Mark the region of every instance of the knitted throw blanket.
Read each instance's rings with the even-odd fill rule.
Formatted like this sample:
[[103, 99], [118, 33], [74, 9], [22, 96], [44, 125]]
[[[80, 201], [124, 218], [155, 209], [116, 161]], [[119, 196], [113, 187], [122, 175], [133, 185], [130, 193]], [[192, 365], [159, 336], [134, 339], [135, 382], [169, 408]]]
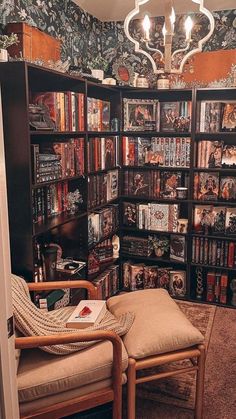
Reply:
[[[27, 284], [23, 279], [12, 274], [12, 288], [13, 312], [16, 328], [25, 336], [42, 336], [59, 334], [64, 333], [80, 333], [79, 329], [66, 328], [66, 321], [75, 308], [73, 307], [68, 307], [48, 312], [38, 309], [31, 300]], [[106, 314], [99, 324], [86, 328], [86, 331], [105, 330], [113, 331], [121, 336], [127, 333], [131, 326], [134, 320], [134, 314], [129, 312], [124, 314], [118, 318], [116, 318], [107, 310]], [[65, 355], [79, 350], [83, 350], [97, 342], [81, 342], [48, 346], [39, 347], [41, 349], [52, 354], [61, 355]]]

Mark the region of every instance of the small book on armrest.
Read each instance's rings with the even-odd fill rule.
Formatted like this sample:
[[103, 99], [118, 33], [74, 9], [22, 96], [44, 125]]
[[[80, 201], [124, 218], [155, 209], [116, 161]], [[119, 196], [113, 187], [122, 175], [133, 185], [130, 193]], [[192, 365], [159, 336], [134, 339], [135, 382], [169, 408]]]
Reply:
[[92, 326], [96, 323], [96, 324], [100, 322], [104, 316], [106, 311], [106, 301], [100, 300], [81, 300], [80, 302], [73, 312], [69, 318], [66, 323], [66, 327], [71, 328], [76, 328], [83, 329], [87, 327]]

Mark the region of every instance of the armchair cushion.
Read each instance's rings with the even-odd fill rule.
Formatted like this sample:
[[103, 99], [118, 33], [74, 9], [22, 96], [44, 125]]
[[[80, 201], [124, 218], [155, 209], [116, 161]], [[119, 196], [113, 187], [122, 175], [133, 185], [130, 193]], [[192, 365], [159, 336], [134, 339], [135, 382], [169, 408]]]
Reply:
[[[19, 402], [25, 402], [32, 401], [41, 398], [75, 389], [94, 383], [111, 378], [113, 356], [112, 351], [112, 344], [109, 342], [102, 342], [86, 349], [66, 356], [60, 357], [41, 351], [37, 349], [23, 350], [21, 356], [17, 378], [18, 382]], [[123, 344], [122, 346], [122, 370], [125, 371], [128, 365], [128, 356]]]
[[134, 322], [129, 331], [123, 338], [129, 357], [137, 359], [186, 348], [203, 342], [204, 338], [198, 329], [195, 328], [181, 311], [178, 306], [164, 289], [148, 289], [124, 294], [110, 298], [107, 302], [108, 308], [116, 317], [127, 311], [127, 308], [135, 314]]

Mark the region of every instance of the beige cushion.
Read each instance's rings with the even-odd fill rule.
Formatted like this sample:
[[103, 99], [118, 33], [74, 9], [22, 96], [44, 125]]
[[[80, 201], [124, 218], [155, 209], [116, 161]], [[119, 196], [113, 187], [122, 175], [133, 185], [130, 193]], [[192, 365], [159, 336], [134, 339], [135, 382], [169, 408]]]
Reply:
[[[25, 350], [22, 351], [17, 377], [18, 381], [19, 400], [22, 402], [33, 400], [84, 386], [88, 384], [97, 382], [111, 377], [111, 371], [113, 355], [112, 354], [112, 344], [106, 341], [95, 345], [85, 350], [76, 352], [72, 354], [65, 356], [52, 355], [37, 349]], [[128, 362], [128, 357], [123, 344], [122, 347], [122, 366], [123, 372], [127, 368]]]
[[[112, 383], [112, 379], [107, 379], [105, 380], [99, 381], [95, 383], [89, 384], [81, 387], [66, 391], [62, 393], [54, 394], [50, 396], [46, 396], [42, 398], [27, 402], [21, 403], [19, 407], [21, 415], [26, 415], [36, 411], [36, 410], [44, 408], [51, 406], [55, 406], [58, 403], [65, 402], [74, 398], [82, 396], [103, 389], [108, 388]], [[122, 384], [124, 384], [128, 381], [124, 372], [122, 378]]]
[[109, 310], [116, 316], [120, 315], [128, 310], [135, 313], [135, 317], [134, 322], [127, 334], [124, 336], [123, 341], [126, 347], [129, 357], [139, 359], [157, 354], [169, 352], [189, 347], [193, 345], [201, 343], [204, 339], [202, 335], [190, 322], [171, 298], [166, 290], [160, 289], [148, 289], [124, 294], [110, 298], [107, 302]]

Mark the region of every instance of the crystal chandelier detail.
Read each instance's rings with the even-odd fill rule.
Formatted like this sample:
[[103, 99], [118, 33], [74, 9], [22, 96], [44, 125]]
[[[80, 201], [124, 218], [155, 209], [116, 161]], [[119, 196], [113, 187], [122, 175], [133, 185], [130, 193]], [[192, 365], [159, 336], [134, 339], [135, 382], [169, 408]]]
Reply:
[[[214, 31], [215, 23], [212, 13], [204, 7], [204, 0], [189, 0], [189, 1], [198, 5], [199, 7], [199, 11], [209, 19], [209, 31], [206, 36], [199, 40], [197, 46], [191, 49], [192, 39], [192, 31], [194, 23], [191, 17], [187, 16], [184, 23], [185, 33], [185, 46], [172, 52], [172, 42], [174, 34], [176, 18], [172, 0], [164, 0], [165, 8], [165, 22], [162, 29], [163, 39], [163, 51], [150, 45], [151, 37], [150, 39], [151, 22], [147, 14], [145, 16], [142, 23], [143, 27], [143, 37], [140, 42], [133, 38], [130, 33], [129, 28], [131, 20], [139, 14], [141, 6], [149, 2], [151, 0], [135, 0], [135, 8], [129, 12], [124, 21], [124, 30], [127, 37], [135, 46], [135, 52], [142, 54], [151, 62], [153, 70], [155, 74], [168, 74], [172, 73], [177, 74], [182, 74], [184, 66], [191, 56], [202, 51], [203, 46], [209, 39]], [[176, 60], [177, 56], [182, 58], [180, 61], [176, 67]], [[154, 55], [159, 58], [158, 62], [154, 59]]]

